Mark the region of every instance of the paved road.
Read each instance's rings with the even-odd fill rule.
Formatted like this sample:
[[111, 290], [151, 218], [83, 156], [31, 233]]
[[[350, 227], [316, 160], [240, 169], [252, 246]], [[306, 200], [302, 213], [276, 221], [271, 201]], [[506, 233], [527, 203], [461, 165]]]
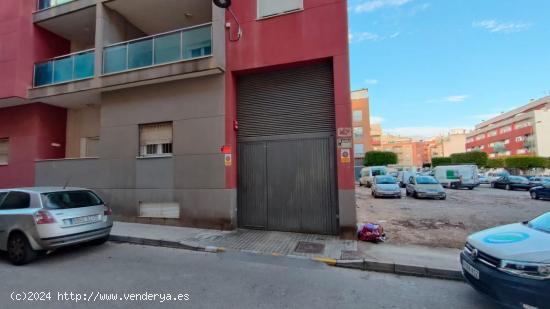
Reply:
[[[0, 260], [0, 308], [226, 308], [431, 308], [498, 308], [463, 283], [410, 277], [406, 277], [334, 268], [306, 260], [238, 253], [210, 254], [173, 249], [109, 243], [100, 247], [84, 247], [56, 252], [26, 267], [12, 267], [3, 256]], [[156, 301], [133, 301], [127, 300], [86, 302], [58, 301], [58, 292], [85, 293], [88, 299], [92, 293], [119, 293], [120, 298], [124, 297], [123, 293], [172, 293], [174, 297], [189, 295], [189, 301], [175, 301], [160, 303]], [[14, 292], [51, 291], [52, 301], [28, 302], [12, 302], [9, 297]]]

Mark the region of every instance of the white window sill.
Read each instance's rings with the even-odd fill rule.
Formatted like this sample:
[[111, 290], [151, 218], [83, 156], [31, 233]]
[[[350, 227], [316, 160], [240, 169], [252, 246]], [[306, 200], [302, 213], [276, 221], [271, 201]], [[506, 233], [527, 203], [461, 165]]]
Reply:
[[153, 155], [141, 156], [137, 156], [136, 159], [148, 159], [165, 158], [170, 158], [174, 156], [171, 154], [161, 154], [159, 155]]

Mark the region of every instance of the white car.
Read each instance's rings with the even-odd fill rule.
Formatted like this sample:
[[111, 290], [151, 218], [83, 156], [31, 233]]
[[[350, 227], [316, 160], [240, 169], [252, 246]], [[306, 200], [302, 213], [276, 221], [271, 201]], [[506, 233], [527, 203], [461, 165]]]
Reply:
[[520, 223], [501, 226], [476, 233], [470, 236], [461, 255], [461, 261], [464, 277], [469, 284], [479, 291], [489, 296], [504, 306], [512, 308], [550, 308], [550, 212], [529, 221]]
[[372, 166], [370, 167], [366, 167], [361, 170], [361, 176], [359, 180], [359, 186], [365, 186], [369, 188], [371, 187], [375, 176], [383, 176], [388, 174], [388, 169], [384, 166]]
[[87, 242], [101, 244], [107, 241], [113, 224], [111, 208], [107, 207], [98, 195], [91, 190], [80, 188], [37, 187], [32, 188], [0, 189], [0, 250], [7, 251], [8, 257], [13, 264], [18, 265], [26, 264], [35, 259], [40, 251], [50, 251], [62, 247]]

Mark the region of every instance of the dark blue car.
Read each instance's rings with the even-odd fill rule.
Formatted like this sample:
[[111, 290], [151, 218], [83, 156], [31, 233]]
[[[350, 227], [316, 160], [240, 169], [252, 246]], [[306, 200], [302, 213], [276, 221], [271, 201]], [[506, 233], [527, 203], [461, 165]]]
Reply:
[[530, 190], [530, 196], [531, 194], [532, 199], [550, 199], [550, 182], [546, 182], [544, 185], [535, 187], [531, 189]]

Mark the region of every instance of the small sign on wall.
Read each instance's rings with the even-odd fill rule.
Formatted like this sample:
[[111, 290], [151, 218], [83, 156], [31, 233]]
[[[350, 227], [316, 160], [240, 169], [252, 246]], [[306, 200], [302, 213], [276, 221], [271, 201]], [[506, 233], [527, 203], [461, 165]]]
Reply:
[[232, 166], [232, 155], [230, 154], [225, 154], [224, 162], [226, 167]]
[[351, 149], [341, 149], [340, 154], [341, 163], [351, 163]]
[[337, 147], [340, 148], [353, 148], [352, 139], [353, 138], [338, 138], [337, 141]]
[[351, 127], [341, 127], [337, 129], [337, 136], [340, 137], [352, 137], [352, 134], [353, 132]]

